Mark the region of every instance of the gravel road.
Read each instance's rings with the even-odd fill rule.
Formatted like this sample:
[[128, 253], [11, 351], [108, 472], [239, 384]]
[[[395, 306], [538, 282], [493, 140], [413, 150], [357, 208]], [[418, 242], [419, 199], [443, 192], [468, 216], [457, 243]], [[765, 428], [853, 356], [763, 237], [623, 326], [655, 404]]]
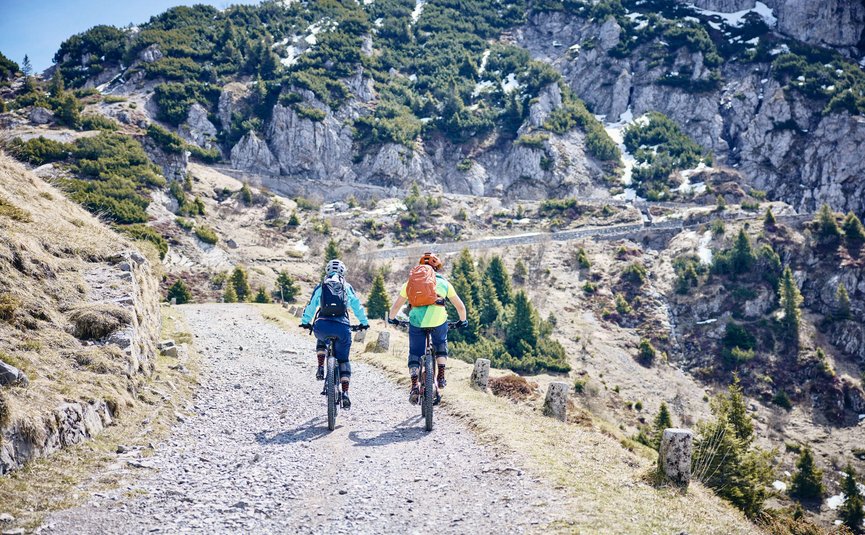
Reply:
[[202, 356], [201, 386], [194, 400], [193, 413], [180, 422], [150, 458], [130, 458], [137, 478], [113, 492], [97, 495], [82, 506], [48, 516], [42, 533], [184, 533], [188, 532], [309, 533], [509, 533], [540, 532], [563, 515], [563, 496], [520, 468], [518, 459], [493, 447], [479, 444], [462, 422], [439, 411], [434, 432], [424, 432], [418, 408], [407, 404], [407, 393], [375, 369], [360, 363], [353, 363], [352, 411], [340, 411], [336, 431], [327, 432], [321, 383], [314, 380], [314, 339], [289, 333], [262, 319], [257, 309], [240, 305], [198, 305], [183, 307]]

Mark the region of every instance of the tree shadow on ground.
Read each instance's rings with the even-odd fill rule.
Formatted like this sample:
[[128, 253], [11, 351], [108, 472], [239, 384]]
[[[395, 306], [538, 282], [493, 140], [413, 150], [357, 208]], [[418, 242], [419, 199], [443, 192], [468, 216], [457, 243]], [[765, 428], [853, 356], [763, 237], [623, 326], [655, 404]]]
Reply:
[[420, 424], [422, 419], [421, 415], [417, 415], [409, 418], [400, 423], [393, 429], [375, 436], [365, 438], [361, 436], [362, 432], [355, 431], [349, 432], [349, 439], [354, 442], [354, 446], [365, 447], [371, 447], [382, 446], [402, 442], [414, 441], [420, 439], [428, 434]]
[[309, 420], [294, 429], [282, 432], [269, 437], [267, 431], [261, 431], [255, 434], [256, 442], [263, 445], [288, 444], [300, 442], [313, 441], [328, 435], [330, 432], [327, 428], [325, 416], [320, 416]]

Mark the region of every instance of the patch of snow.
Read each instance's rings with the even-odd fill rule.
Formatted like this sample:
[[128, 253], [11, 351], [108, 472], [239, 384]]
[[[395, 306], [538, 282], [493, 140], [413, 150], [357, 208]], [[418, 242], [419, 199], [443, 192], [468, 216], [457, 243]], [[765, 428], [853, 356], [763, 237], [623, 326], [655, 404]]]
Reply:
[[843, 493], [829, 497], [826, 501], [827, 506], [832, 510], [835, 510], [843, 504], [846, 496]]
[[370, 5], [374, 3], [374, 0], [363, 0], [363, 5]]
[[416, 4], [414, 9], [411, 14], [412, 24], [417, 23], [423, 11], [426, 0], [416, 0]]
[[512, 91], [520, 88], [519, 82], [518, 82], [514, 73], [510, 73], [508, 76], [503, 79], [501, 83], [502, 89], [504, 93], [508, 93]]
[[289, 45], [285, 50], [287, 55], [285, 58], [281, 58], [280, 62], [282, 65], [287, 67], [296, 64], [298, 57], [303, 53], [293, 45]]
[[705, 320], [697, 322], [696, 321], [696, 325], [705, 325], [714, 323], [718, 321], [717, 318], [712, 318], [710, 319]]
[[478, 71], [479, 75], [485, 71], [489, 56], [491, 51], [488, 49], [483, 52], [481, 59], [481, 62]]
[[317, 39], [314, 33], [309, 35], [308, 35], [303, 39], [310, 45], [316, 45], [317, 43]]
[[580, 52], [581, 47], [579, 43], [578, 43], [569, 47], [569, 50], [573, 52], [578, 53]]
[[712, 264], [713, 254], [709, 244], [712, 238], [712, 234], [711, 230], [706, 230], [700, 240], [698, 246], [697, 254], [702, 264], [708, 265]]
[[751, 45], [755, 45], [759, 44], [760, 40], [760, 38], [759, 37], [755, 37], [751, 39], [744, 42]]
[[718, 31], [721, 31], [721, 24], [713, 21], [708, 21], [707, 24], [712, 28]]
[[409, 76], [409, 80], [413, 82], [416, 82], [417, 80], [417, 76], [416, 74], [412, 74]]
[[[757, 1], [754, 8], [731, 13], [727, 13], [702, 9], [697, 7], [693, 4], [687, 4], [691, 9], [697, 13], [709, 17], [719, 17], [727, 26], [740, 27], [744, 24], [744, 18], [750, 13], [756, 13], [763, 19], [767, 26], [771, 28], [776, 25], [777, 19], [774, 15], [772, 9], [762, 2]], [[719, 30], [721, 26], [711, 26]]]
[[373, 24], [376, 28], [380, 28], [383, 24], [383, 19], [382, 17], [378, 17], [373, 23]]
[[780, 492], [785, 492], [787, 489], [787, 484], [781, 481], [777, 480], [772, 483], [773, 488], [779, 491]]
[[803, 82], [805, 81], [805, 77], [803, 76], [799, 76], [798, 78], [797, 76], [797, 81]]
[[487, 80], [481, 80], [483, 81], [477, 82], [472, 93], [472, 98], [474, 98], [485, 92], [491, 91], [495, 84], [493, 81]]
[[[631, 107], [621, 114], [617, 122], [611, 122], [604, 123], [605, 130], [610, 137], [617, 145], [621, 153], [624, 168], [621, 180], [624, 185], [628, 186], [632, 184], [632, 175], [636, 162], [635, 158], [628, 152], [624, 144], [624, 129], [628, 126], [636, 122], [634, 119]], [[625, 200], [636, 200], [636, 193], [632, 188], [629, 193], [627, 189], [625, 193]], [[603, 121], [603, 117], [598, 119]]]

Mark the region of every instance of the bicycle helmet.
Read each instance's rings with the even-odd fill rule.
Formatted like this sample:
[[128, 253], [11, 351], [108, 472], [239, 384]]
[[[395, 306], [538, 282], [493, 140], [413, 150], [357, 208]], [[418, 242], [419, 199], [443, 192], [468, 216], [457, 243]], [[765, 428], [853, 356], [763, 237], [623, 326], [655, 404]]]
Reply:
[[438, 257], [438, 256], [431, 252], [425, 252], [419, 260], [418, 264], [420, 265], [425, 264], [431, 266], [435, 271], [439, 271], [443, 267], [443, 263]]
[[334, 259], [329, 261], [326, 267], [326, 274], [336, 273], [341, 276], [345, 275], [346, 270], [346, 266], [340, 259]]

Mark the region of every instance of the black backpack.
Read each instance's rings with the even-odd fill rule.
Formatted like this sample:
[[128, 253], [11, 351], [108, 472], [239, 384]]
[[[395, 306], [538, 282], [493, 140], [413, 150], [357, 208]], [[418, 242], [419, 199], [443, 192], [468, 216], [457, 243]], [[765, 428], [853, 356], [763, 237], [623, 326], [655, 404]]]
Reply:
[[336, 274], [322, 281], [321, 288], [320, 316], [333, 318], [346, 316], [347, 312], [347, 294], [345, 280]]

